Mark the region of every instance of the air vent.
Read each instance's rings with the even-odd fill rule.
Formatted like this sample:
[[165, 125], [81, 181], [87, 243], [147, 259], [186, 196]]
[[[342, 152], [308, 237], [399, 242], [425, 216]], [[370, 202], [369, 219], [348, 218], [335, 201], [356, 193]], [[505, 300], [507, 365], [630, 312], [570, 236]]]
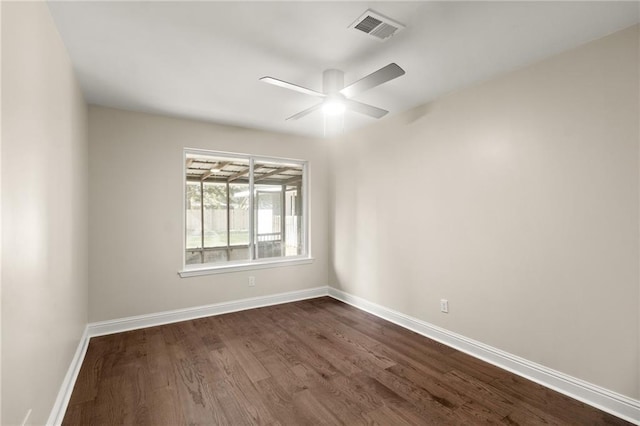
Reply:
[[369, 9], [349, 26], [350, 27], [363, 32], [380, 41], [384, 41], [394, 35], [406, 27], [403, 25], [395, 21]]

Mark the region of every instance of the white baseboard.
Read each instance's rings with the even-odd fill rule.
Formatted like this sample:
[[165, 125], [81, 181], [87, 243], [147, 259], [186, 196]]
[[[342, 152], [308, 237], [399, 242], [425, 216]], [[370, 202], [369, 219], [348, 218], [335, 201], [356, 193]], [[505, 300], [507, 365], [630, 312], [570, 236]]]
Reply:
[[308, 289], [225, 302], [214, 304], [155, 313], [93, 323], [88, 323], [89, 337], [94, 337], [138, 329], [222, 314], [296, 301], [328, 295], [328, 286]]
[[73, 389], [85, 356], [89, 341], [88, 328], [86, 326], [68, 370], [66, 374], [46, 424], [48, 426], [57, 426], [61, 424], [63, 420]]
[[528, 379], [611, 414], [633, 423], [640, 425], [640, 401], [628, 397], [524, 359], [501, 350], [452, 332], [418, 319], [409, 316], [334, 288], [329, 287], [329, 296], [379, 317], [449, 346], [501, 368]]

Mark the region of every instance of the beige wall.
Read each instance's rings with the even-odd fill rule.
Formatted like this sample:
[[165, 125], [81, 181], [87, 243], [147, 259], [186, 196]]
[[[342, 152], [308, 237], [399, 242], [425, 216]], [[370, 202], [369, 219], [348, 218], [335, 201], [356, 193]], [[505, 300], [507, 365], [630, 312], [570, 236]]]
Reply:
[[88, 211], [87, 202], [87, 108], [75, 79], [68, 57], [44, 2], [2, 3], [2, 286], [2, 425], [20, 424], [28, 410], [33, 409], [29, 424], [42, 424], [47, 420], [87, 321], [88, 291], [87, 224]]
[[[328, 262], [327, 191], [327, 149], [324, 141], [173, 118], [95, 107], [89, 107], [90, 169], [90, 322], [203, 305], [327, 285]], [[313, 264], [184, 278], [177, 275], [182, 266], [183, 228], [183, 195], [182, 160], [184, 147], [283, 157], [308, 160], [310, 165], [311, 209], [311, 251], [315, 259]], [[248, 287], [249, 275], [256, 277], [256, 287]]]
[[[332, 203], [331, 284], [345, 291], [628, 396], [638, 398], [639, 280], [639, 146], [638, 27], [634, 27], [510, 74], [448, 96], [344, 137], [333, 144]], [[450, 314], [439, 313], [439, 299], [449, 299]]]

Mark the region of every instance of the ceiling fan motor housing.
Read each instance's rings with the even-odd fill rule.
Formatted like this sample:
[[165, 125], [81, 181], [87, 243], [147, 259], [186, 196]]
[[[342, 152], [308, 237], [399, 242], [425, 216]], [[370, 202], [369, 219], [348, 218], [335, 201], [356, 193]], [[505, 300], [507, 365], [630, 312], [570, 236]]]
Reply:
[[323, 72], [323, 92], [328, 95], [336, 94], [344, 88], [344, 72], [340, 70], [334, 69], [328, 69]]

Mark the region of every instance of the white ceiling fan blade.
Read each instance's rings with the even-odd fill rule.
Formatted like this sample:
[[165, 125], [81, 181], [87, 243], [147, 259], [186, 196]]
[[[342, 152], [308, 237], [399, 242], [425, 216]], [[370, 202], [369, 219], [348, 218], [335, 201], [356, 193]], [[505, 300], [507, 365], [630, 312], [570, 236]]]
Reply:
[[323, 105], [323, 103], [319, 103], [319, 104], [313, 106], [300, 112], [289, 117], [284, 121], [286, 121], [299, 119], [317, 110]]
[[355, 112], [369, 116], [378, 119], [382, 117], [388, 113], [386, 110], [352, 100], [344, 100], [345, 104], [347, 108]]
[[297, 85], [267, 76], [260, 78], [261, 81], [281, 87], [285, 88], [313, 96], [321, 97], [325, 97], [325, 94]]
[[405, 74], [405, 71], [395, 63], [392, 63], [366, 76], [341, 90], [340, 93], [346, 97], [350, 98], [369, 89], [394, 79]]

